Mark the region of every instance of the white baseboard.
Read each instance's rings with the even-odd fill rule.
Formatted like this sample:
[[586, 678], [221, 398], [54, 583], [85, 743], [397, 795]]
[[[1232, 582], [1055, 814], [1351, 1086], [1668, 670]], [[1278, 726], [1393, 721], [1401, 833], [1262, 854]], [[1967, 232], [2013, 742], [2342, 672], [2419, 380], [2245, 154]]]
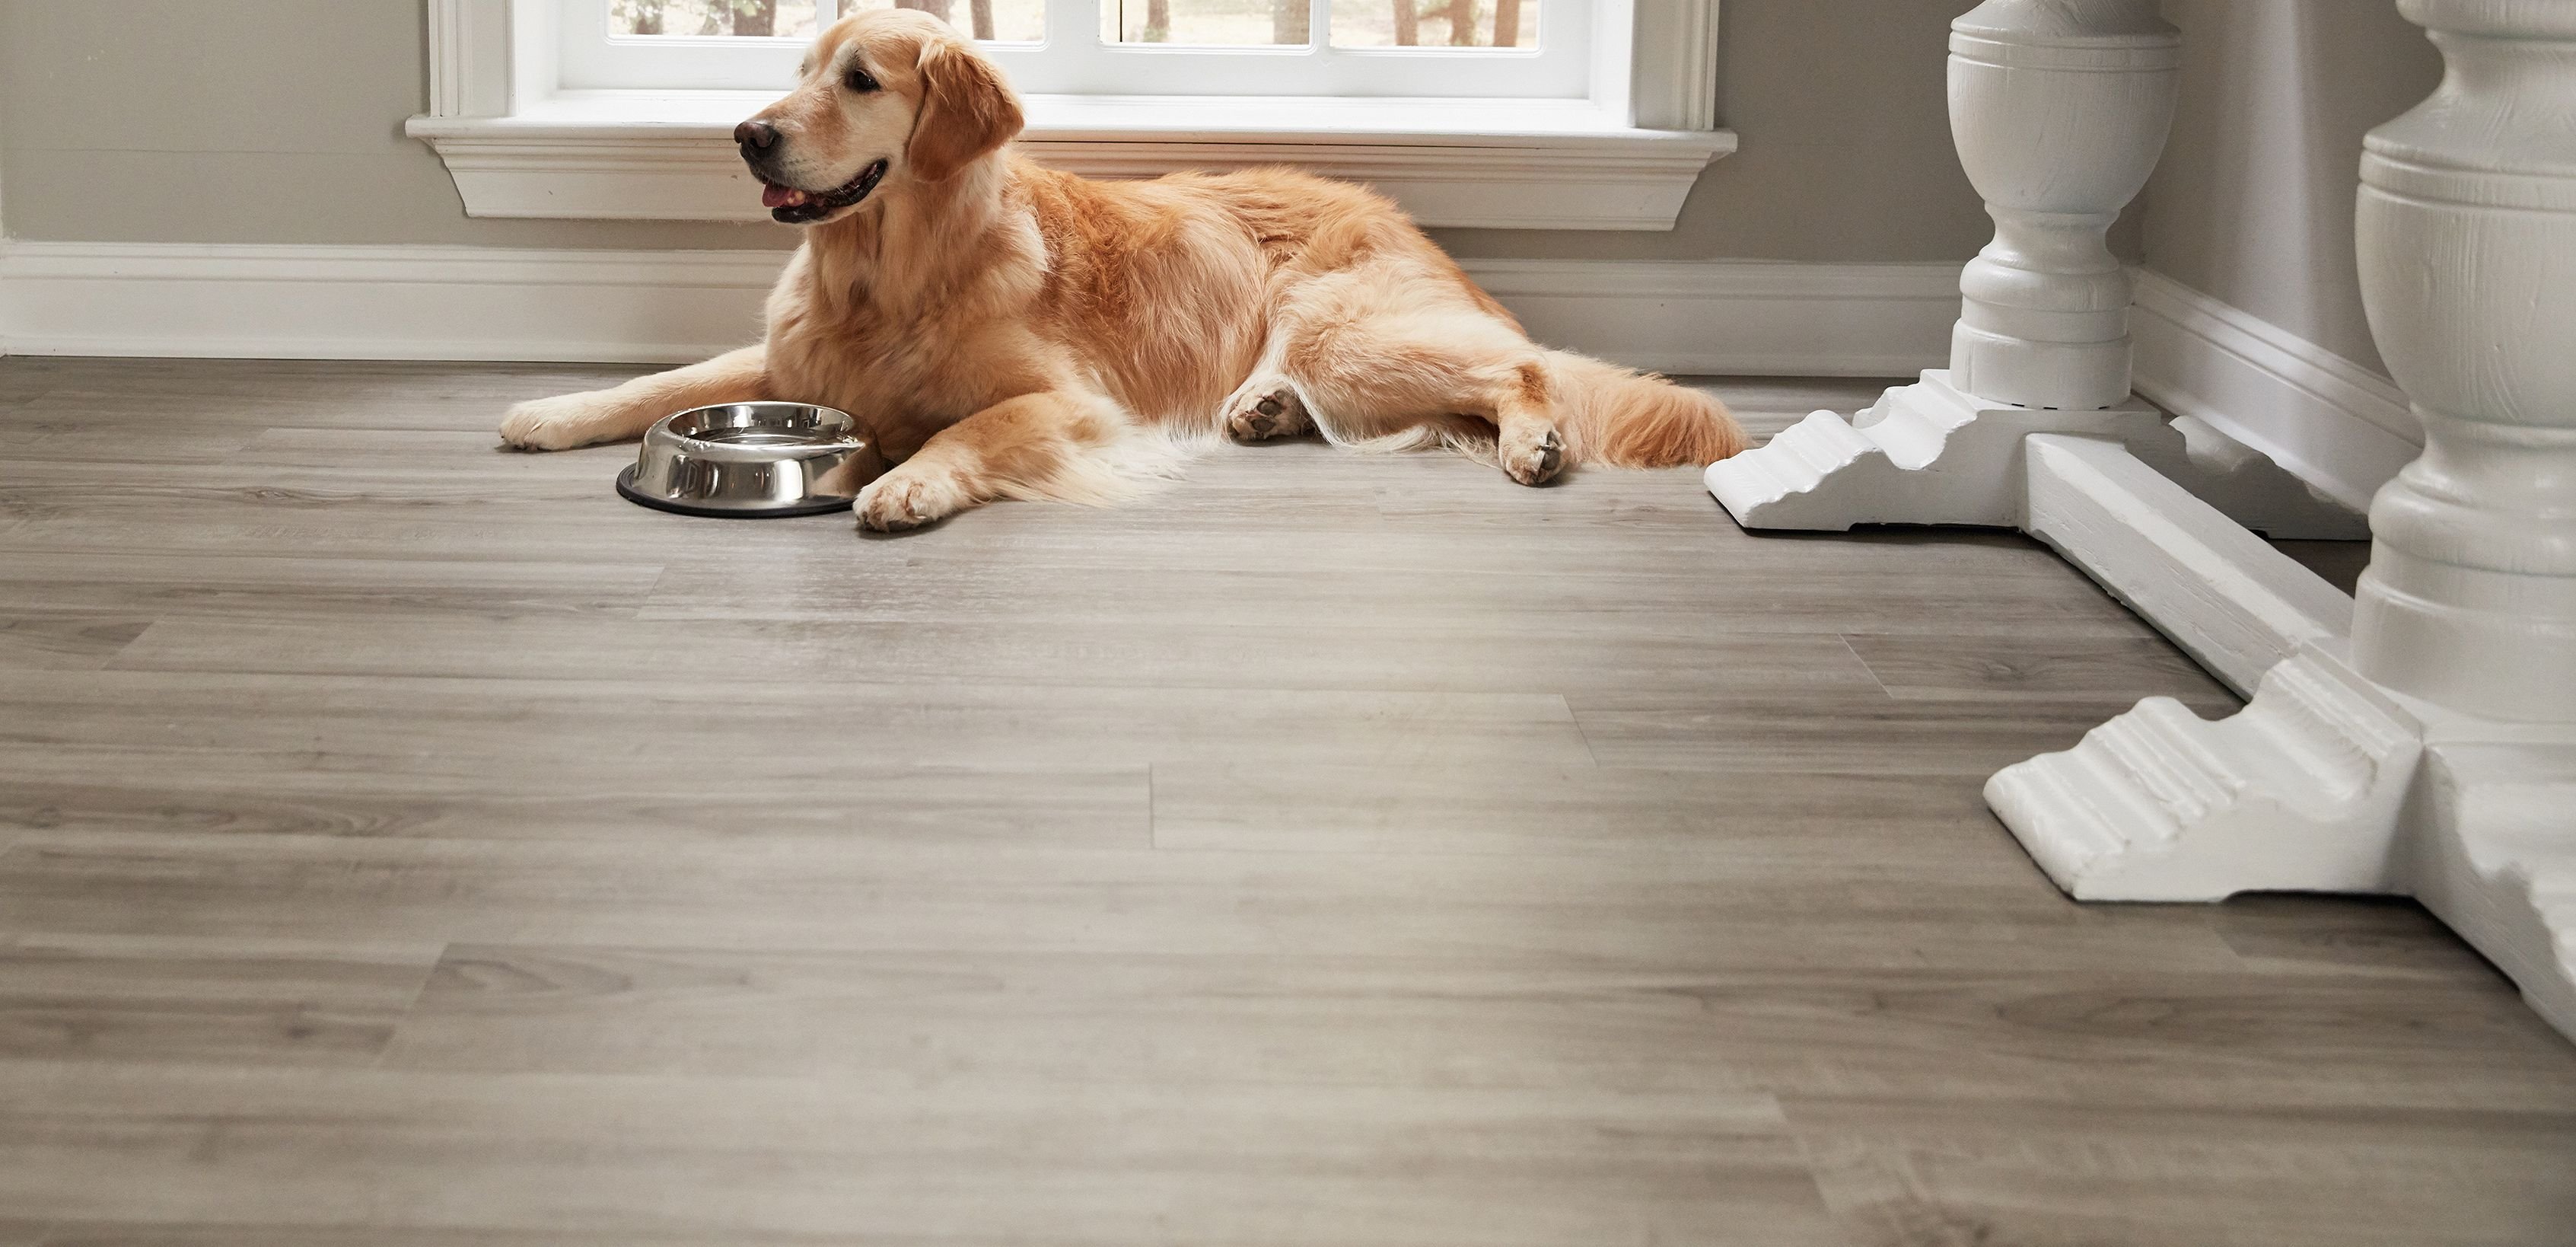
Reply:
[[2422, 435], [2405, 396], [2391, 381], [2277, 326], [2153, 271], [2139, 271], [2132, 331], [2136, 344], [2135, 383], [2139, 393], [2178, 415], [2195, 416], [2262, 453], [2347, 505], [2365, 511], [2378, 488], [2421, 453]]
[[262, 246], [0, 242], [0, 350], [12, 354], [266, 358], [686, 362], [759, 338], [761, 297], [785, 261], [784, 253], [551, 251], [440, 247]]
[[[762, 299], [786, 257], [782, 252], [529, 250], [417, 246], [368, 247], [0, 242], [0, 354], [664, 363], [698, 359], [758, 339]], [[1545, 342], [1668, 372], [1896, 376], [1941, 363], [1957, 305], [1956, 264], [1828, 265], [1740, 262], [1609, 262], [1514, 260], [1469, 262], [1466, 268]]]

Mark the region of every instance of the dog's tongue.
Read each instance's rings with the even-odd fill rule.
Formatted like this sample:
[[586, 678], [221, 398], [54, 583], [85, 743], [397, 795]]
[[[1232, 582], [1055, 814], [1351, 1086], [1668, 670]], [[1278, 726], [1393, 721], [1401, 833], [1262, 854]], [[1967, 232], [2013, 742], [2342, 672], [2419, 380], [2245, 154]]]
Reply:
[[771, 209], [796, 206], [805, 203], [809, 197], [807, 193], [797, 189], [774, 184], [764, 184], [762, 200], [764, 207]]

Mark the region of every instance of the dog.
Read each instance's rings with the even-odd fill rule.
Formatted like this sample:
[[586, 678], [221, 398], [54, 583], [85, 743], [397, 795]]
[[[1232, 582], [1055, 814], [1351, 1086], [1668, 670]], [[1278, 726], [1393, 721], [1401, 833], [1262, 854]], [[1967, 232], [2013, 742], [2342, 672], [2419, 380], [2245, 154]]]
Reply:
[[521, 403], [507, 413], [500, 437], [509, 448], [552, 450], [640, 437], [659, 417], [690, 407], [767, 399], [817, 403], [854, 413], [893, 467], [856, 497], [857, 522], [874, 531], [910, 530], [997, 498], [1114, 502], [1171, 460], [1154, 449], [1220, 433], [1246, 443], [1316, 433], [1338, 444], [1384, 449], [1446, 445], [1489, 460], [1521, 485], [1545, 485], [1579, 463], [1645, 467], [1714, 462], [1742, 449], [1742, 431], [1715, 399], [1652, 376], [1539, 345], [1391, 202], [1361, 187], [1282, 169], [1097, 182], [1042, 168], [1011, 153], [1023, 108], [996, 68], [947, 25], [915, 9], [847, 16], [817, 37], [791, 94], [741, 124], [733, 135], [774, 219], [805, 233], [768, 301], [764, 343], [613, 388]]

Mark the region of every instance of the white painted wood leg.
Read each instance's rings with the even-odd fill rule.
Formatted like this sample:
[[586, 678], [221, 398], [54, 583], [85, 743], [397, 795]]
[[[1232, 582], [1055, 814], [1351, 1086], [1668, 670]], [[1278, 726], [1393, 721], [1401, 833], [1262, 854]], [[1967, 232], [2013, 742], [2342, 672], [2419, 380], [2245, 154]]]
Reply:
[[2259, 455], [2197, 422], [2180, 431], [2131, 393], [2130, 280], [2107, 246], [2107, 231], [2150, 176], [2171, 127], [2180, 67], [2180, 35], [2157, 15], [2156, 0], [1989, 0], [1954, 23], [1950, 59], [1950, 113], [1961, 158], [1997, 225], [1994, 241], [1965, 269], [1950, 368], [1893, 391], [1853, 421], [1820, 411], [1760, 448], [1710, 467], [1707, 488], [1748, 528], [1840, 530], [1867, 523], [2016, 527], [2020, 520], [2020, 440], [2037, 431], [2113, 438], [2242, 522], [2278, 536], [2357, 538], [2367, 534], [2362, 520]]
[[[2372, 509], [2377, 546], [2353, 608], [2351, 636], [2306, 637], [2296, 655], [2267, 671], [2244, 713], [2212, 723], [2155, 698], [2089, 734], [2075, 749], [2006, 768], [1988, 783], [1988, 801], [2054, 880], [2080, 899], [2205, 900], [2256, 889], [2410, 892], [2513, 977], [2535, 1009], [2576, 1039], [2576, 351], [2576, 12], [2576, 0], [2402, 0], [2401, 11], [2432, 30], [2451, 72], [2435, 99], [2370, 136], [2358, 217], [2364, 293], [2376, 337], [2426, 427], [2427, 453], [2382, 490]], [[2209, 617], [2294, 621], [2272, 630], [2275, 644], [2332, 612], [2280, 613], [2278, 581], [2242, 576], [2251, 557], [2209, 527], [2223, 520], [2167, 495], [2137, 524], [2076, 522], [2050, 539], [2108, 582], [2152, 561], [2119, 547], [2146, 538], [2224, 603], [2132, 598], [2161, 628], [2178, 637]], [[2028, 471], [2050, 495], [2041, 510], [2102, 517], [2153, 486], [2111, 446], [2035, 438]], [[2178, 515], [2199, 545], [2155, 528]], [[2238, 660], [2259, 658], [2259, 644], [2235, 644]]]
[[2338, 642], [2351, 632], [2352, 599], [2112, 442], [2043, 433], [2025, 443], [2026, 531], [2052, 546], [2139, 614], [2153, 620], [2186, 652], [2241, 695], [2251, 695], [2267, 672], [2316, 644]]

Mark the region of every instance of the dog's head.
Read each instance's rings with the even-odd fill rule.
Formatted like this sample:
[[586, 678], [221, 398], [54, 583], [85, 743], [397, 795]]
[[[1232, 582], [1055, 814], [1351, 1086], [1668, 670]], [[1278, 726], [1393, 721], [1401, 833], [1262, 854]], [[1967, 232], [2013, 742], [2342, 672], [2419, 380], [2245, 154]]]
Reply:
[[857, 13], [830, 26], [807, 54], [794, 92], [737, 126], [734, 137], [751, 172], [764, 186], [763, 203], [782, 224], [815, 224], [852, 213], [884, 184], [941, 182], [1007, 143], [1024, 125], [1020, 105], [995, 68], [950, 27], [921, 11], [899, 9]]

